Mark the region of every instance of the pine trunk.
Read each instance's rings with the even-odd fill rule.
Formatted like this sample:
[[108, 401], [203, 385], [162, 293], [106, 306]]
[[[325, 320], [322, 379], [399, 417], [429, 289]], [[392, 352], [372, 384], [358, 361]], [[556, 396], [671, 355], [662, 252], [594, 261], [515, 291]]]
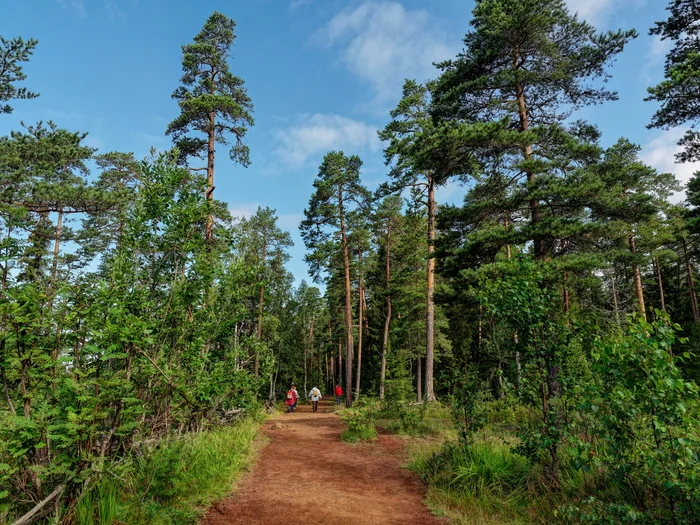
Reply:
[[363, 322], [364, 314], [363, 310], [364, 296], [364, 292], [361, 275], [360, 277], [359, 291], [358, 322], [358, 345], [357, 356], [356, 379], [356, 387], [354, 397], [355, 402], [358, 401], [360, 393], [361, 367], [362, 357], [363, 327]]
[[[386, 371], [388, 348], [389, 334], [392, 311], [391, 293], [387, 293], [385, 301], [386, 305], [382, 347], [381, 366], [380, 377], [379, 394], [380, 400], [384, 400], [385, 390]], [[385, 279], [387, 292], [390, 292], [391, 265], [391, 231], [390, 226], [387, 229], [387, 241], [385, 257]]]
[[[215, 148], [215, 114], [212, 110], [209, 114], [208, 142], [207, 153], [207, 182], [206, 197], [210, 204], [213, 202], [214, 186], [214, 170]], [[207, 217], [205, 234], [205, 238], [208, 242], [213, 238], [213, 217], [210, 212]]]
[[[529, 128], [529, 122], [524, 90], [521, 85], [516, 85], [516, 98], [518, 107], [519, 129], [522, 132], [526, 132]], [[533, 198], [530, 201], [531, 226], [534, 226], [541, 221], [541, 215], [540, 204], [538, 200]], [[534, 238], [533, 241], [535, 257], [540, 260], [545, 256], [543, 244], [540, 238]], [[532, 155], [532, 150], [531, 145], [527, 144], [522, 150], [523, 157], [526, 161], [531, 159]], [[528, 185], [534, 184], [535, 174], [530, 171], [526, 171], [526, 176]], [[518, 67], [517, 58], [514, 67]]]
[[341, 233], [341, 239], [343, 255], [344, 273], [345, 299], [345, 317], [346, 339], [346, 364], [345, 362], [346, 407], [350, 408], [352, 405], [352, 370], [354, 355], [352, 328], [352, 305], [349, 249], [347, 235], [345, 224], [342, 187], [338, 190], [338, 196]]
[[435, 401], [433, 378], [434, 348], [434, 296], [435, 262], [434, 256], [436, 231], [435, 230], [435, 190], [434, 177], [431, 172], [428, 176], [428, 249], [427, 272], [427, 301], [426, 324], [426, 352], [425, 375], [425, 399], [428, 401]]
[[[644, 296], [640, 270], [638, 265], [635, 260], [632, 267], [634, 285], [638, 309], [642, 317], [645, 321], [647, 320]], [[636, 254], [636, 246], [634, 237], [631, 233], [628, 237], [629, 249], [634, 257]]]
[[417, 357], [416, 372], [416, 392], [417, 402], [421, 403], [423, 401], [422, 388], [422, 374], [421, 357], [419, 356]]

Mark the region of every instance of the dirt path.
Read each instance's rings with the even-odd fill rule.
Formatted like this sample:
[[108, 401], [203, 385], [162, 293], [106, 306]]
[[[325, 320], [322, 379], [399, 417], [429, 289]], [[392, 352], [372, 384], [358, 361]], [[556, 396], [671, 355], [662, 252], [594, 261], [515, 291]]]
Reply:
[[423, 496], [421, 483], [414, 475], [401, 467], [403, 447], [400, 439], [387, 435], [380, 436], [379, 443], [352, 445], [342, 442], [339, 437], [344, 427], [342, 422], [332, 411], [331, 402], [323, 400], [318, 413], [312, 413], [310, 406], [299, 406], [294, 414], [284, 414], [265, 423], [263, 431], [271, 441], [264, 449], [258, 462], [238, 487], [236, 494], [212, 507], [203, 521], [203, 525], [411, 525], [444, 525], [444, 521], [434, 517], [421, 503]]

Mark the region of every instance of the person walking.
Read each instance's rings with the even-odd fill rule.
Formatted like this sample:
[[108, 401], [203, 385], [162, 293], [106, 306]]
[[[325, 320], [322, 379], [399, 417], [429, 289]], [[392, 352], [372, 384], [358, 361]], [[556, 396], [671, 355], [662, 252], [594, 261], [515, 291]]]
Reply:
[[320, 391], [317, 387], [313, 387], [309, 393], [308, 397], [311, 399], [313, 408], [313, 412], [317, 412], [318, 408], [318, 403], [322, 396]]
[[287, 391], [285, 403], [287, 407], [287, 413], [292, 412], [295, 410], [298, 398], [298, 393], [294, 385], [291, 385], [291, 388]]
[[300, 396], [294, 384], [292, 384], [291, 387], [292, 391], [293, 390], [295, 397], [294, 403], [293, 406], [293, 411], [295, 411], [297, 406], [298, 401], [300, 398]]
[[339, 384], [338, 383], [335, 387], [335, 393], [337, 400], [337, 405], [340, 405], [342, 400], [343, 390]]

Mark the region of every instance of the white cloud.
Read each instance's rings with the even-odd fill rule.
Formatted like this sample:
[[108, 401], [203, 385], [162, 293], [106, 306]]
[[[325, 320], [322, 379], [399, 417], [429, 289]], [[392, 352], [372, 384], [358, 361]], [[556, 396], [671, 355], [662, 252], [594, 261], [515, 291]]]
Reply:
[[571, 12], [577, 12], [579, 17], [593, 24], [600, 23], [606, 20], [609, 15], [615, 10], [622, 8], [637, 7], [644, 5], [647, 0], [565, 0]]
[[[700, 162], [690, 163], [675, 163], [675, 155], [682, 149], [677, 143], [680, 138], [684, 135], [685, 130], [679, 127], [664, 132], [644, 146], [642, 150], [641, 159], [645, 162], [661, 172], [674, 174], [684, 187], [696, 171], [700, 171]], [[685, 188], [681, 191], [673, 195], [671, 199], [674, 202], [682, 202], [685, 198]]]
[[234, 204], [229, 206], [229, 211], [234, 219], [248, 218], [253, 215], [257, 211], [260, 206], [260, 203], [243, 203], [239, 204]]
[[670, 50], [672, 46], [672, 42], [667, 39], [663, 41], [659, 35], [655, 35], [648, 40], [648, 48], [643, 65], [640, 71], [640, 78], [644, 85], [650, 85], [656, 83], [654, 79], [658, 70], [666, 55]]
[[107, 1], [105, 4], [105, 8], [107, 12], [109, 19], [115, 21], [125, 21], [127, 17], [124, 11], [120, 9], [116, 2], [112, 1]]
[[87, 17], [87, 12], [84, 4], [84, 0], [58, 0], [58, 2], [62, 7], [66, 8], [70, 8], [76, 11], [77, 14], [81, 17]]
[[672, 46], [672, 41], [669, 39], [662, 40], [661, 35], [654, 35], [649, 42], [649, 50], [646, 57], [655, 65], [663, 61], [666, 55], [670, 50]]
[[293, 0], [290, 2], [289, 9], [290, 11], [294, 11], [299, 8], [312, 3], [314, 1], [312, 0]]
[[448, 45], [444, 34], [426, 10], [407, 10], [399, 2], [377, 2], [367, 1], [353, 8], [348, 8], [335, 15], [331, 20], [315, 37], [316, 41], [332, 47], [338, 47], [342, 50], [340, 60], [350, 71], [371, 87], [375, 98], [372, 105], [381, 110], [389, 101], [397, 99], [401, 92], [401, 87], [405, 78], [414, 78], [421, 83], [438, 75], [432, 64], [455, 56], [458, 42], [452, 46]]
[[303, 115], [298, 123], [275, 133], [279, 146], [275, 149], [274, 154], [281, 163], [292, 168], [298, 168], [329, 150], [343, 150], [349, 154], [353, 154], [368, 150], [375, 151], [380, 150], [380, 142], [377, 136], [377, 129], [363, 122], [332, 114], [315, 114], [311, 115]]

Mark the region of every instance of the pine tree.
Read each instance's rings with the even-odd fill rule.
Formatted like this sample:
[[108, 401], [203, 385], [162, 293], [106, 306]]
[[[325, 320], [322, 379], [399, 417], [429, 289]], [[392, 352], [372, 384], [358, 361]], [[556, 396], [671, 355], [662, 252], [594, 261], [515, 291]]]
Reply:
[[[249, 148], [243, 141], [248, 128], [254, 123], [251, 113], [253, 105], [244, 87], [244, 80], [232, 74], [227, 63], [235, 37], [234, 32], [236, 25], [233, 20], [218, 12], [214, 12], [207, 20], [201, 32], [194, 37], [194, 42], [182, 47], [183, 54], [181, 86], [173, 92], [172, 98], [177, 100], [181, 114], [169, 124], [165, 133], [172, 136], [183, 160], [190, 157], [206, 158], [206, 167], [190, 169], [207, 171], [207, 199], [213, 202], [214, 184], [215, 144], [229, 145], [230, 135], [235, 141], [229, 152], [231, 160], [244, 166], [250, 165]], [[212, 239], [213, 216], [209, 215], [206, 231], [206, 239]], [[191, 136], [194, 131], [201, 136]]]
[[[650, 34], [673, 41], [675, 47], [667, 54], [664, 71], [665, 80], [648, 89], [649, 95], [645, 100], [660, 102], [661, 106], [653, 116], [649, 127], [667, 129], [689, 123], [696, 124], [700, 121], [700, 6], [696, 0], [672, 0], [666, 9], [670, 12], [668, 19], [659, 22], [650, 30]], [[700, 160], [700, 132], [690, 129], [678, 143], [686, 149], [677, 155], [678, 160], [684, 162]]]
[[522, 184], [529, 210], [529, 226], [535, 257], [547, 257], [555, 247], [546, 238], [539, 224], [543, 219], [542, 200], [538, 193], [539, 181], [557, 168], [547, 161], [553, 147], [568, 140], [561, 126], [575, 108], [616, 99], [616, 94], [592, 83], [595, 79], [608, 77], [606, 67], [636, 33], [632, 31], [597, 33], [591, 25], [570, 14], [562, 0], [477, 0], [471, 23], [473, 29], [464, 38], [465, 51], [454, 60], [441, 63], [442, 74], [436, 83], [433, 95], [434, 114], [439, 120], [462, 127], [456, 134], [461, 135], [466, 147], [474, 149], [483, 169], [488, 172], [499, 171], [509, 180], [525, 179]]
[[23, 87], [17, 87], [16, 83], [26, 79], [26, 74], [23, 72], [21, 63], [29, 60], [38, 42], [36, 39], [23, 40], [22, 38], [15, 38], [8, 40], [0, 35], [0, 114], [5, 113], [11, 113], [14, 109], [7, 102], [14, 99], [30, 99], [38, 97], [38, 93], [32, 92]]
[[374, 229], [377, 237], [378, 253], [384, 260], [377, 266], [383, 266], [383, 292], [385, 296], [384, 317], [380, 371], [379, 398], [384, 400], [387, 363], [387, 357], [389, 349], [389, 338], [392, 316], [392, 295], [394, 291], [392, 276], [392, 266], [393, 248], [396, 242], [397, 231], [401, 217], [402, 198], [396, 194], [383, 199], [377, 207], [374, 216]]
[[[346, 156], [343, 152], [333, 151], [325, 155], [314, 184], [315, 191], [310, 199], [309, 205], [304, 211], [305, 218], [300, 227], [306, 246], [312, 252], [306, 259], [317, 278], [323, 272], [329, 270], [338, 253], [343, 267], [345, 346], [346, 355], [345, 374], [346, 406], [352, 406], [353, 342], [352, 328], [351, 265], [350, 248], [348, 239], [350, 216], [354, 211], [366, 209], [370, 195], [360, 182], [360, 170], [362, 163], [358, 156]], [[333, 237], [340, 237], [339, 244]]]
[[393, 164], [390, 173], [391, 181], [384, 185], [383, 192], [400, 192], [408, 188], [413, 189], [412, 195], [427, 209], [427, 237], [428, 241], [427, 266], [426, 335], [425, 400], [435, 401], [433, 369], [434, 363], [435, 313], [434, 297], [435, 281], [435, 250], [437, 205], [435, 199], [435, 188], [445, 179], [437, 173], [434, 165], [420, 158], [416, 150], [420, 150], [425, 142], [429, 141], [434, 131], [429, 111], [430, 104], [428, 87], [407, 79], [403, 87], [403, 96], [397, 107], [391, 111], [392, 120], [379, 134], [380, 138], [388, 143], [384, 153], [387, 164]]

